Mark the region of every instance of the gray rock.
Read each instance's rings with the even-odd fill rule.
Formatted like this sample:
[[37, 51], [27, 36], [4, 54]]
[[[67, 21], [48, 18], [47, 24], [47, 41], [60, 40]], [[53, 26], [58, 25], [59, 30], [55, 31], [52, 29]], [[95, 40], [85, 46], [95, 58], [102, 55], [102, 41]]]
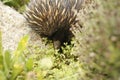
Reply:
[[28, 35], [30, 36], [29, 43], [30, 44], [36, 45], [40, 45], [42, 47], [45, 45], [42, 45], [42, 41], [39, 35], [38, 35], [33, 31], [31, 29], [28, 25], [23, 15], [19, 13], [13, 9], [5, 5], [1, 2], [0, 3], [0, 30], [2, 33], [2, 42], [4, 50], [9, 50], [7, 49], [11, 50], [15, 50], [17, 47], [18, 43], [20, 40], [24, 35]]

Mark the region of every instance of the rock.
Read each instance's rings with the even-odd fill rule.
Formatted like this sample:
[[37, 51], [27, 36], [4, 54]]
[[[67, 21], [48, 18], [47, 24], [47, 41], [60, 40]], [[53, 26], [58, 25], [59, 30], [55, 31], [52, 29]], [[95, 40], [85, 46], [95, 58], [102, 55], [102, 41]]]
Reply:
[[2, 42], [4, 50], [9, 50], [7, 49], [11, 50], [15, 50], [17, 47], [18, 43], [20, 40], [24, 35], [28, 35], [30, 36], [29, 43], [30, 44], [36, 45], [40, 45], [41, 47], [45, 46], [42, 44], [42, 41], [39, 35], [38, 35], [33, 31], [31, 29], [28, 25], [23, 15], [11, 8], [5, 5], [1, 2], [0, 3], [0, 30], [2, 33]]

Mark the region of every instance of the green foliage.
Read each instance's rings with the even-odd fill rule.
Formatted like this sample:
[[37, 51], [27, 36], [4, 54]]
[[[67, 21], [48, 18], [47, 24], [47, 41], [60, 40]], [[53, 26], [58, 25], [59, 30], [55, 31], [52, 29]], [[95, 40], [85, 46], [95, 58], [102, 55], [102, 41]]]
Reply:
[[86, 76], [87, 72], [85, 68], [86, 68], [83, 63], [82, 63], [77, 60], [77, 56], [76, 56], [72, 54], [71, 55], [72, 47], [73, 46], [68, 45], [67, 44], [65, 48], [63, 48], [63, 52], [61, 53], [60, 53], [57, 51], [56, 51], [52, 48], [51, 47], [47, 49], [39, 49], [41, 48], [34, 46], [36, 47], [28, 47], [30, 48], [30, 52], [26, 51], [24, 51], [28, 53], [24, 54], [30, 57], [28, 58], [34, 58], [32, 59], [33, 61], [31, 62], [34, 62], [33, 66], [34, 66], [32, 70], [34, 70], [32, 71], [38, 74], [37, 78], [39, 77], [40, 73], [41, 72], [43, 79], [48, 80], [61, 80], [59, 79], [63, 80], [61, 79], [70, 80], [72, 77], [72, 80], [77, 80], [81, 78], [85, 79], [83, 78], [86, 78], [83, 76]]
[[[28, 36], [24, 36], [20, 42], [17, 49], [13, 53], [9, 51], [3, 51], [2, 49], [2, 45], [0, 45], [1, 49], [0, 54], [1, 58], [0, 59], [1, 59], [0, 64], [1, 65], [0, 74], [1, 75], [0, 78], [2, 80], [8, 80], [8, 79], [12, 80], [16, 80], [17, 77], [24, 69], [25, 62], [24, 64], [25, 60], [25, 57], [23, 57], [23, 54], [21, 54], [24, 50], [25, 48], [26, 50], [27, 45], [26, 44], [28, 40]], [[2, 39], [0, 39], [0, 44], [2, 44], [2, 40], [1, 42]], [[1, 37], [1, 33], [0, 35]]]
[[[77, 60], [75, 55], [71, 54], [72, 48], [72, 46], [68, 46], [67, 44], [65, 48], [63, 48], [63, 53], [58, 53], [60, 52], [56, 51], [52, 48], [51, 47], [47, 49], [42, 49], [36, 46], [29, 46], [27, 44], [28, 40], [28, 36], [24, 36], [20, 41], [16, 50], [12, 52], [8, 51], [4, 51], [2, 48], [2, 44], [0, 47], [1, 47], [1, 54], [0, 52], [1, 57], [0, 59], [1, 59], [0, 63], [1, 67], [0, 72], [0, 79], [3, 80], [36, 80], [34, 79], [41, 80], [65, 80], [70, 80], [72, 77], [72, 80], [77, 80], [81, 78], [83, 78], [83, 80], [87, 72], [85, 68], [83, 63], [81, 63]], [[2, 43], [2, 42], [0, 43], [1, 45]], [[28, 46], [28, 48], [26, 47]]]
[[3, 3], [10, 6], [14, 8], [18, 11], [22, 13], [25, 9], [25, 5], [30, 1], [28, 0], [2, 0]]

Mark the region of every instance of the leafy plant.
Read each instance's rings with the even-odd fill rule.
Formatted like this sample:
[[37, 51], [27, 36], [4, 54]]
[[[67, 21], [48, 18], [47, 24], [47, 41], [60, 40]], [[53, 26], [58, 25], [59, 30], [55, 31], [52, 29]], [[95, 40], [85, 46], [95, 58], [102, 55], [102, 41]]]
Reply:
[[25, 62], [25, 58], [22, 53], [23, 53], [23, 52], [26, 48], [27, 46], [28, 36], [24, 36], [19, 43], [18, 48], [13, 52], [8, 51], [4, 51], [2, 48], [2, 44], [1, 33], [0, 31], [0, 58], [1, 56], [0, 60], [1, 58], [0, 63], [1, 66], [0, 71], [0, 79], [3, 80], [8, 80], [8, 79], [12, 80], [16, 80], [17, 76], [22, 73], [23, 69], [24, 71], [25, 64], [26, 60]]
[[[53, 48], [45, 49], [40, 49], [39, 47], [35, 46], [28, 46], [27, 44], [28, 40], [28, 36], [24, 36], [20, 41], [16, 50], [12, 52], [10, 51], [4, 51], [2, 48], [2, 44], [1, 37], [0, 35], [0, 80], [36, 80], [34, 79], [41, 80], [58, 80], [63, 79], [68, 80], [72, 78], [74, 80], [78, 80], [79, 78], [83, 78], [83, 80], [87, 72], [85, 69], [84, 64], [79, 62], [73, 54], [71, 54], [72, 48], [71, 46], [66, 45], [66, 48], [63, 48], [63, 53], [59, 53], [59, 52], [54, 50]], [[0, 34], [1, 35], [1, 32]], [[30, 48], [27, 48], [28, 47]]]

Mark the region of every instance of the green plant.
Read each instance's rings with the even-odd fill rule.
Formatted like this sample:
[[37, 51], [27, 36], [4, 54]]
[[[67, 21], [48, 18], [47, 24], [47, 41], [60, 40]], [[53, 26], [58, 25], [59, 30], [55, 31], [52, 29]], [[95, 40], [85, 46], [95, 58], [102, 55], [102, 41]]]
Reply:
[[0, 67], [1, 65], [0, 72], [0, 79], [3, 80], [8, 80], [8, 79], [12, 80], [16, 80], [17, 76], [21, 73], [22, 73], [23, 69], [24, 71], [25, 63], [25, 58], [22, 53], [27, 46], [28, 36], [24, 36], [19, 43], [18, 48], [13, 52], [8, 51], [4, 51], [2, 48], [2, 44], [1, 33], [0, 31], [0, 58], [1, 56], [0, 60], [1, 58], [0, 63]]
[[2, 0], [3, 3], [10, 6], [14, 8], [21, 13], [25, 10], [25, 5], [30, 1], [28, 0]]
[[[63, 79], [68, 80], [72, 78], [72, 80], [78, 80], [79, 78], [83, 78], [83, 80], [87, 72], [85, 69], [84, 64], [79, 62], [76, 58], [75, 55], [71, 54], [72, 48], [72, 46], [65, 45], [67, 46], [64, 48], [63, 49], [63, 53], [59, 53], [59, 52], [54, 50], [53, 48], [45, 49], [40, 49], [39, 47], [35, 46], [29, 46], [27, 45], [28, 40], [28, 36], [24, 36], [20, 41], [16, 50], [12, 52], [10, 51], [5, 51], [2, 49], [1, 32], [0, 35], [0, 80], [36, 80], [34, 79], [41, 80], [60, 80], [60, 79], [63, 80]], [[29, 47], [28, 49], [27, 46]]]

